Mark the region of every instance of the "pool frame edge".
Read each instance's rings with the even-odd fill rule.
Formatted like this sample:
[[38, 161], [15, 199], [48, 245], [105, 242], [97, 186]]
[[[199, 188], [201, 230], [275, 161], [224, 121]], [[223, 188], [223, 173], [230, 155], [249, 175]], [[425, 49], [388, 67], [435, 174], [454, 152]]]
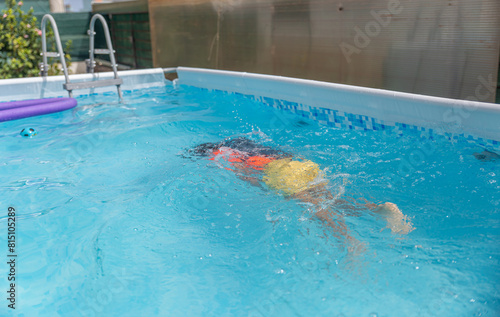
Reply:
[[[63, 87], [65, 80], [65, 76], [49, 76], [47, 77], [36, 77], [0, 80], [0, 102], [9, 101], [58, 97], [68, 97], [68, 93]], [[171, 83], [165, 79], [163, 69], [159, 68], [119, 71], [118, 76], [123, 79], [122, 90], [133, 90], [158, 86], [162, 86]], [[70, 75], [71, 83], [91, 81], [101, 79], [110, 79], [114, 78], [114, 72], [102, 72], [104, 73], [84, 74]], [[85, 95], [108, 92], [112, 92], [116, 93], [116, 85], [103, 87], [82, 89], [72, 91], [75, 97]]]
[[236, 93], [250, 96], [278, 109], [286, 109], [324, 124], [358, 130], [402, 130], [407, 129], [419, 131], [428, 136], [437, 135], [444, 135], [451, 139], [463, 138], [476, 141], [485, 146], [500, 147], [500, 105], [467, 100], [459, 100], [392, 91], [309, 80], [269, 75], [184, 67], [177, 67], [178, 84], [213, 90], [218, 90], [230, 93]]

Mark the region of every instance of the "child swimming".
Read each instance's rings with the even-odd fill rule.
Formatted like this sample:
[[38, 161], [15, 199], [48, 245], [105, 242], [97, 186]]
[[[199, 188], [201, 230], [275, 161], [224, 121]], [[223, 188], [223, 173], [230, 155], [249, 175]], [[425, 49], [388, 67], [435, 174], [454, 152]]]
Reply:
[[366, 201], [361, 205], [350, 204], [338, 197], [333, 196], [327, 187], [328, 181], [323, 178], [323, 173], [318, 164], [309, 160], [295, 157], [289, 153], [270, 147], [260, 145], [246, 138], [241, 137], [214, 143], [207, 143], [201, 144], [187, 151], [191, 155], [207, 157], [211, 160], [219, 162], [223, 161], [229, 163], [225, 168], [233, 171], [241, 177], [255, 185], [262, 186], [262, 183], [269, 188], [280, 193], [284, 196], [312, 204], [314, 208], [313, 216], [329, 227], [335, 236], [345, 238], [353, 245], [360, 244], [349, 233], [342, 214], [335, 210], [341, 209], [361, 210], [367, 209], [384, 217], [387, 222], [387, 226], [393, 233], [402, 234], [407, 234], [414, 229], [411, 223], [395, 204], [388, 202], [378, 205]]

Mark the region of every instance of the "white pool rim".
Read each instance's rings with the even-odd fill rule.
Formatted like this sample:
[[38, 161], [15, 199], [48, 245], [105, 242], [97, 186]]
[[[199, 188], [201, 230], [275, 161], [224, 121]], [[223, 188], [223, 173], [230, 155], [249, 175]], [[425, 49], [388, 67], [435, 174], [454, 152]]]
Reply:
[[[198, 88], [246, 95], [276, 108], [288, 110], [328, 125], [359, 130], [375, 130], [386, 129], [399, 133], [406, 128], [419, 131], [428, 136], [436, 134], [447, 135], [451, 138], [464, 138], [495, 147], [500, 144], [500, 105], [474, 101], [475, 95], [466, 100], [459, 100], [332, 83], [286, 77], [239, 72], [183, 67], [169, 69], [178, 73], [177, 84], [198, 87]], [[64, 76], [44, 77], [0, 80], [0, 101], [6, 101], [67, 96], [67, 92], [62, 87]], [[135, 90], [172, 84], [164, 76], [164, 69], [156, 68], [142, 70], [122, 71], [118, 73], [123, 80], [122, 91]], [[113, 72], [92, 74], [70, 75], [71, 81], [86, 81], [113, 77]], [[74, 91], [75, 96], [112, 92], [116, 92], [116, 86]]]

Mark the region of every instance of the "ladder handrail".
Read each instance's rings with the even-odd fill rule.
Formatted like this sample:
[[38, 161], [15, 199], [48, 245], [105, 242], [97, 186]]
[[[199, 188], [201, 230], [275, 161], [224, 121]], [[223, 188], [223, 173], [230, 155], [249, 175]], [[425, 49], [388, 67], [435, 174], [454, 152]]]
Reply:
[[[47, 20], [51, 23], [54, 34], [59, 56], [60, 60], [63, 70], [65, 78], [66, 83], [70, 83], [68, 72], [65, 60], [65, 57], [60, 38], [58, 30], [57, 24], [54, 19], [50, 14], [45, 14], [42, 19], [41, 25], [42, 37], [42, 53], [41, 53], [43, 61], [41, 67], [41, 76], [45, 77], [48, 75], [47, 50], [46, 36], [46, 32]], [[72, 97], [72, 91], [68, 91], [70, 97]]]
[[[100, 21], [104, 30], [106, 42], [108, 53], [110, 57], [112, 67], [115, 79], [118, 79], [117, 68], [115, 57], [108, 25], [104, 17], [100, 14], [94, 14], [91, 19], [89, 28], [88, 32], [89, 36], [89, 52], [88, 73], [94, 73], [95, 62], [94, 58], [95, 48], [95, 25], [96, 19]], [[118, 94], [121, 101], [123, 100], [123, 98], [120, 85], [117, 85]]]
[[[54, 18], [49, 14], [45, 14], [42, 19], [42, 54], [43, 61], [40, 65], [41, 70], [40, 72], [41, 76], [46, 77], [48, 74], [48, 69], [47, 56], [55, 57], [59, 57], [63, 70], [65, 78], [65, 84], [63, 84], [63, 88], [67, 90], [71, 98], [73, 96], [72, 91], [74, 89], [95, 88], [105, 86], [116, 85], [120, 101], [123, 102], [123, 97], [120, 86], [124, 82], [118, 75], [116, 62], [109, 29], [105, 18], [100, 14], [96, 14], [92, 16], [88, 32], [90, 39], [89, 47], [90, 46], [87, 72], [94, 73], [95, 62], [94, 58], [94, 54], [109, 54], [114, 75], [114, 80], [109, 80], [103, 79], [94, 81], [77, 83], [71, 83], [69, 77], [63, 49], [60, 38], [57, 25]], [[105, 34], [107, 49], [95, 49], [94, 45], [95, 27], [95, 22], [97, 19], [101, 21]], [[46, 33], [46, 26], [48, 21], [51, 23], [55, 38], [58, 50], [58, 53], [54, 52], [47, 52]]]

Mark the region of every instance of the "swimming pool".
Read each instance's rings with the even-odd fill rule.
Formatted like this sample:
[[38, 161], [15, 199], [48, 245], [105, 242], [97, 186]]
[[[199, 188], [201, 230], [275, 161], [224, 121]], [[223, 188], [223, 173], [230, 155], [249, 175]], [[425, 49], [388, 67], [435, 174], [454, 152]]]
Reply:
[[[432, 137], [415, 128], [399, 133], [318, 124], [310, 119], [269, 107], [272, 100], [170, 84], [125, 92], [125, 105], [117, 104], [115, 93], [77, 97], [79, 106], [73, 111], [3, 123], [0, 128], [2, 208], [15, 207], [17, 214], [17, 280], [18, 311], [25, 316], [203, 316], [207, 315], [274, 316], [495, 316], [500, 310], [498, 287], [500, 209], [498, 161], [480, 161], [473, 156], [485, 148], [464, 138]], [[392, 200], [411, 218], [416, 230], [405, 236], [390, 233], [382, 219], [369, 212], [344, 217], [353, 235], [367, 246], [364, 253], [352, 257], [341, 242], [325, 232], [320, 222], [310, 220], [310, 206], [239, 179], [234, 173], [205, 158], [186, 157], [186, 150], [203, 142], [215, 142], [231, 137], [243, 137], [315, 161], [323, 168], [331, 190], [351, 201], [362, 198], [378, 203]], [[23, 138], [18, 133], [25, 127], [35, 127], [39, 134], [32, 138]], [[4, 314], [11, 313], [5, 301], [0, 310]], [[7, 277], [7, 265], [1, 265], [0, 274]], [[8, 218], [2, 214], [1, 225], [6, 228]]]

